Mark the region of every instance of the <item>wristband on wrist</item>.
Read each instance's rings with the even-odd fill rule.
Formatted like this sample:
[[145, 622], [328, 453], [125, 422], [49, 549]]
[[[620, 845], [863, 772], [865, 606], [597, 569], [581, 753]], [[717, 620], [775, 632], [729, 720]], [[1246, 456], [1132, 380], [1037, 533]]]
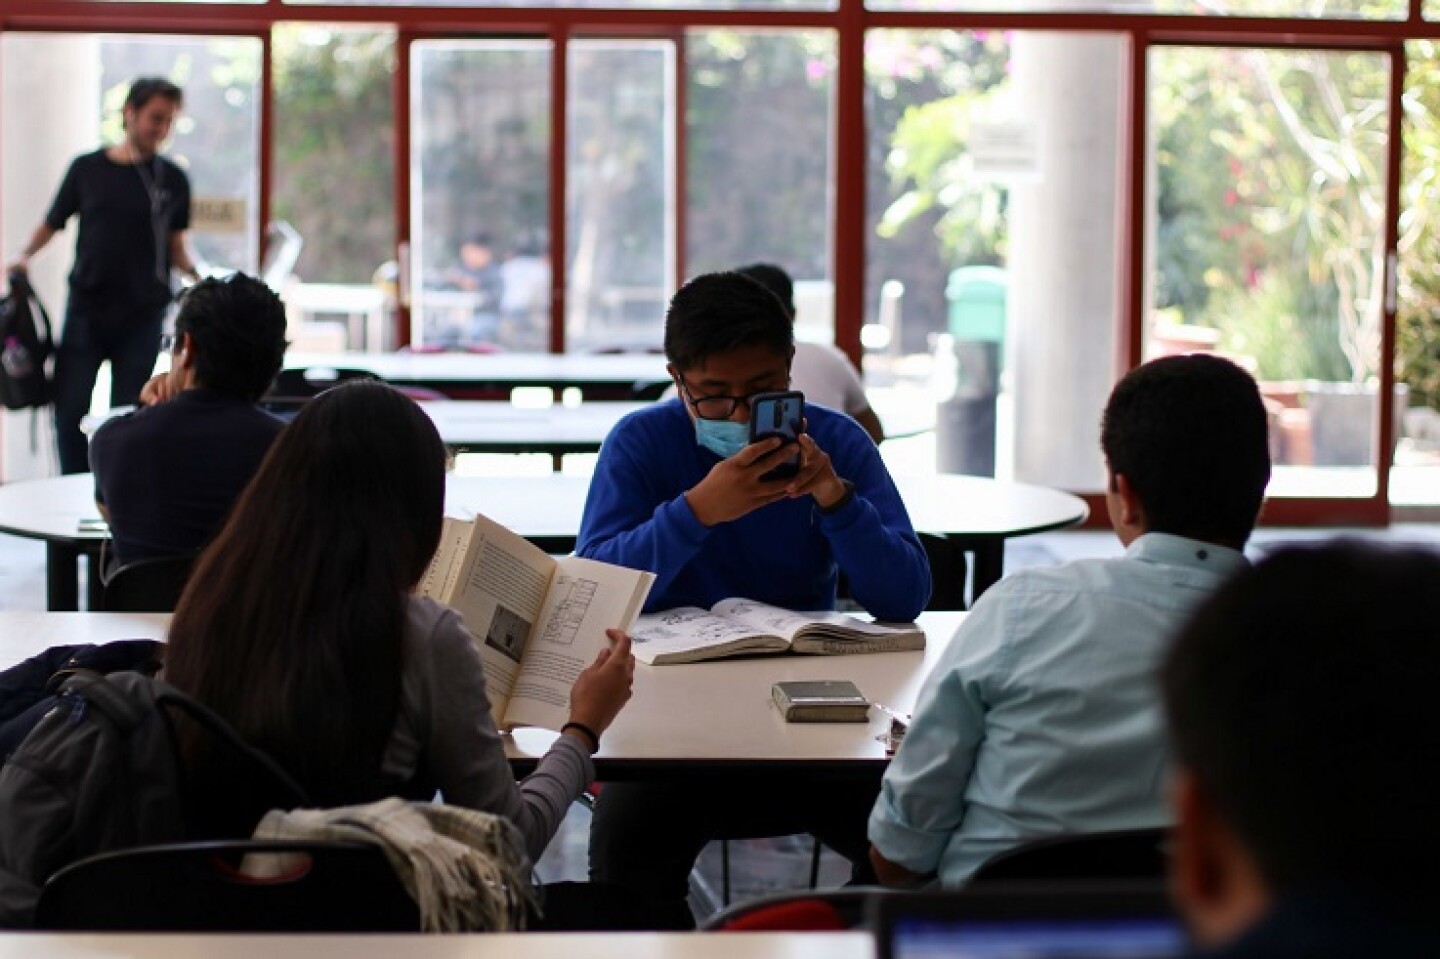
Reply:
[[600, 740], [600, 735], [588, 726], [582, 723], [572, 721], [566, 723], [562, 726], [560, 731], [562, 735], [568, 730], [573, 728], [589, 739], [592, 745], [592, 751], [598, 751]]

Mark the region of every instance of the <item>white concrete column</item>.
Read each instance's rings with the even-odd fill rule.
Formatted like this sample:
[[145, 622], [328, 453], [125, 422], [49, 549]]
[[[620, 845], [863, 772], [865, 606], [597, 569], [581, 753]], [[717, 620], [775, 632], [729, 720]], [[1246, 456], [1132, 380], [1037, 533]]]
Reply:
[[[101, 107], [99, 40], [94, 36], [44, 35], [9, 33], [0, 38], [0, 220], [0, 254], [6, 262], [20, 251], [49, 206], [72, 157], [97, 147]], [[7, 481], [58, 473], [53, 428], [47, 411], [32, 431], [32, 413], [27, 411], [0, 416], [0, 479]], [[75, 224], [74, 219], [31, 264], [30, 279], [49, 312], [58, 339], [66, 297], [66, 280], [73, 258]]]
[[1017, 32], [1011, 49], [1016, 108], [1038, 124], [1038, 178], [1015, 183], [1011, 188], [1008, 317], [1014, 408], [1014, 478], [1021, 481], [1087, 491], [1103, 488], [1103, 460], [1098, 447], [1098, 422], [1114, 378], [1118, 218], [1117, 192], [1123, 172], [1119, 138], [1122, 81], [1125, 73], [1125, 44], [1118, 36]]

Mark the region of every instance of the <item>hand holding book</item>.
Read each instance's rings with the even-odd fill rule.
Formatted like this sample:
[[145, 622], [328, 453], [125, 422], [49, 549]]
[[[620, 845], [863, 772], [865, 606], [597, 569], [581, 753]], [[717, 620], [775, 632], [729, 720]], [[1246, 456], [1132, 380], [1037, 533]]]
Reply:
[[596, 741], [587, 745], [598, 748], [598, 739], [613, 722], [618, 713], [631, 697], [635, 664], [630, 637], [621, 630], [611, 629], [605, 632], [613, 645], [600, 651], [594, 662], [580, 674], [570, 692], [570, 714], [565, 726], [577, 726], [593, 735]]

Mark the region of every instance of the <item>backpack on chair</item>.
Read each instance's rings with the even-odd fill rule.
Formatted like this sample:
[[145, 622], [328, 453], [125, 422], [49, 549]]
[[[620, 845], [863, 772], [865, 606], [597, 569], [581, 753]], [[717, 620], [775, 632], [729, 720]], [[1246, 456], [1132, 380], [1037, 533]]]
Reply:
[[51, 401], [47, 364], [54, 352], [54, 344], [48, 315], [23, 272], [12, 272], [9, 276], [9, 292], [0, 302], [0, 403], [10, 410], [43, 407]]
[[297, 806], [306, 804], [305, 792], [269, 757], [248, 745], [216, 714], [160, 680], [136, 672], [100, 673], [81, 670], [64, 681], [57, 701], [0, 769], [0, 927], [30, 927], [41, 887], [58, 869], [87, 856], [128, 847], [181, 841], [188, 838], [183, 775], [171, 713], [181, 713], [206, 735], [216, 737], [273, 791], [276, 805]]

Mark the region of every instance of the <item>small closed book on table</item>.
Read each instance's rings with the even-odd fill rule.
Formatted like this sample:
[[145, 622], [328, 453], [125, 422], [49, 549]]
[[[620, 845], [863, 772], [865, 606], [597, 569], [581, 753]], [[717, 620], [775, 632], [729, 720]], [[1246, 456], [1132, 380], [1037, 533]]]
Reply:
[[869, 622], [834, 611], [795, 612], [749, 599], [733, 598], [716, 603], [709, 611], [696, 607], [683, 607], [639, 616], [631, 633], [636, 658], [649, 664], [686, 663], [749, 654], [792, 651], [798, 653], [830, 655], [918, 650], [925, 647], [925, 635], [916, 623], [892, 624]]
[[440, 545], [417, 591], [457, 610], [482, 655], [488, 692], [497, 724], [502, 730], [524, 725], [558, 730], [569, 717], [569, 692], [577, 677], [609, 643], [606, 628], [631, 629], [654, 580], [653, 574], [573, 556], [554, 559], [518, 535], [482, 515], [469, 522], [446, 517]]

